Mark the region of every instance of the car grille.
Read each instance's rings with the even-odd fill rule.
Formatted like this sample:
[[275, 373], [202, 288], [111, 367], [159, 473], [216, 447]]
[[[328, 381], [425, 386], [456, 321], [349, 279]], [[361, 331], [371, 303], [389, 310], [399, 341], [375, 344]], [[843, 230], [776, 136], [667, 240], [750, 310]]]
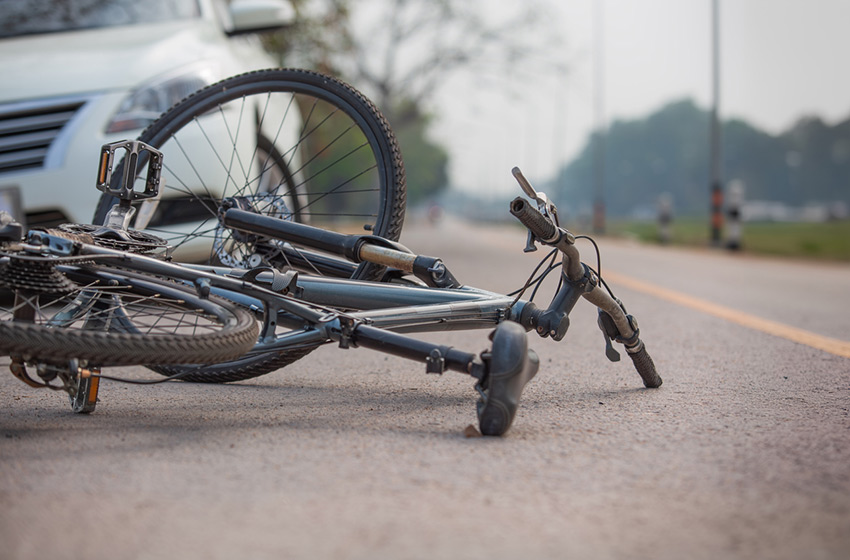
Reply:
[[0, 106], [0, 173], [43, 167], [50, 147], [65, 126], [84, 103], [81, 99], [36, 103], [31, 103]]

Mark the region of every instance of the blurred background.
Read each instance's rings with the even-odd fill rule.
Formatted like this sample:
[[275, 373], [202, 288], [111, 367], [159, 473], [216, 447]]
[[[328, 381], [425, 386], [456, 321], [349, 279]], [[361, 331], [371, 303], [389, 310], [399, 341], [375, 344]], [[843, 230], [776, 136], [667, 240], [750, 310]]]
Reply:
[[[760, 252], [850, 260], [850, 80], [841, 64], [850, 44], [845, 28], [850, 18], [850, 4], [842, 0], [688, 0], [524, 0], [282, 0], [289, 6], [284, 25], [221, 24], [226, 39], [240, 48], [214, 55], [219, 67], [193, 73], [194, 86], [267, 63], [255, 52], [262, 46], [269, 64], [312, 68], [340, 76], [368, 95], [388, 117], [400, 140], [407, 169], [410, 217], [456, 215], [490, 222], [508, 220], [507, 203], [518, 191], [509, 170], [519, 165], [534, 185], [555, 200], [570, 227], [673, 243], [714, 244]], [[22, 9], [33, 19], [30, 3], [6, 0], [0, 5], [3, 40], [0, 44], [0, 68], [6, 76], [0, 104], [23, 104], [24, 86], [10, 94], [21, 56], [11, 48]], [[264, 0], [158, 0], [143, 9], [155, 12], [170, 4], [187, 5], [173, 12], [183, 18], [197, 6], [219, 10]], [[119, 0], [37, 0], [47, 10], [86, 11], [104, 4], [128, 4]], [[19, 180], [0, 169], [0, 194], [13, 206]], [[109, 126], [127, 135], [144, 122], [113, 118]], [[79, 63], [92, 68], [100, 55], [91, 49], [78, 51]], [[126, 83], [131, 108], [148, 89]], [[156, 114], [178, 98], [162, 97], [147, 113]], [[184, 94], [189, 81], [170, 91]]]
[[[850, 79], [840, 70], [850, 42], [844, 28], [850, 17], [850, 5], [841, 0], [762, 0], [732, 1], [623, 0], [441, 1], [423, 0], [301, 0], [295, 3], [302, 21], [316, 18], [308, 39], [286, 32], [271, 39], [285, 62], [325, 68], [343, 76], [370, 95], [388, 115], [401, 140], [408, 171], [411, 212], [428, 206], [488, 221], [507, 219], [506, 203], [518, 192], [509, 171], [518, 164], [536, 187], [552, 196], [567, 219], [578, 227], [660, 241], [703, 244], [711, 242], [712, 185], [716, 179], [725, 196], [721, 204], [723, 245], [763, 252], [850, 259], [850, 228], [847, 223], [850, 181]], [[719, 145], [712, 154], [711, 125], [716, 113]], [[603, 203], [604, 220], [594, 224], [593, 207]], [[670, 230], [666, 237], [660, 232], [659, 219], [666, 214]], [[712, 158], [717, 158], [717, 177], [712, 177]]]

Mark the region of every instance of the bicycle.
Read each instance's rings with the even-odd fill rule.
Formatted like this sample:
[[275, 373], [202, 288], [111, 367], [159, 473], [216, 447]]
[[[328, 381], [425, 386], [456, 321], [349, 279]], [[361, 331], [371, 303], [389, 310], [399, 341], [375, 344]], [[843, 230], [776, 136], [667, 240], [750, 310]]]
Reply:
[[[0, 231], [0, 296], [15, 297], [11, 305], [0, 309], [0, 352], [11, 357], [13, 374], [31, 385], [67, 391], [76, 412], [91, 412], [96, 407], [98, 380], [106, 378], [100, 368], [114, 365], [147, 364], [170, 380], [225, 382], [252, 378], [302, 358], [318, 346], [333, 342], [344, 348], [363, 347], [423, 362], [429, 374], [454, 370], [472, 376], [479, 396], [476, 408], [482, 435], [502, 435], [511, 427], [523, 389], [536, 373], [540, 363], [526, 341], [528, 329], [558, 341], [566, 336], [570, 311], [582, 296], [596, 306], [609, 360], [620, 359], [610, 342], [623, 343], [646, 387], [658, 387], [662, 383], [639, 335], [637, 323], [594, 270], [581, 263], [574, 235], [559, 226], [555, 204], [533, 189], [516, 168], [513, 175], [536, 206], [519, 197], [511, 203], [510, 212], [528, 228], [528, 251], [539, 243], [562, 255], [560, 264], [532, 274], [524, 288], [543, 281], [548, 272], [560, 267], [562, 282], [546, 310], [522, 299], [523, 292], [506, 296], [462, 285], [439, 258], [417, 255], [385, 236], [336, 232], [299, 221], [287, 205], [311, 200], [292, 179], [265, 191], [282, 195], [283, 205], [267, 205], [269, 196], [223, 196], [216, 199], [213, 244], [206, 263], [178, 263], [171, 260], [170, 245], [158, 236], [126, 228], [132, 219], [132, 203], [159, 200], [163, 153], [142, 141], [104, 146], [97, 180], [106, 200], [118, 200], [99, 226], [71, 226], [53, 231], [31, 231], [22, 242], [22, 228], [8, 222]], [[493, 328], [491, 350], [478, 354], [415, 339], [408, 334], [453, 328]], [[395, 166], [393, 190], [403, 201], [403, 167]], [[226, 236], [233, 243], [235, 259], [217, 241]], [[122, 148], [127, 152], [112, 174], [114, 153]], [[390, 146], [395, 142], [388, 127], [381, 128]], [[143, 178], [144, 189], [133, 189], [138, 176]]]

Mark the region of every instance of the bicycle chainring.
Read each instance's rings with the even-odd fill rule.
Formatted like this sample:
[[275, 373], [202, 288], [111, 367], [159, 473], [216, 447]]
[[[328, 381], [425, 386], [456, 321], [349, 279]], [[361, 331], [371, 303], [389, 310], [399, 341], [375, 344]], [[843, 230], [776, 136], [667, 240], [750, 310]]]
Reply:
[[146, 254], [167, 248], [168, 242], [161, 238], [146, 232], [135, 230], [123, 230], [102, 226], [69, 223], [58, 226], [59, 231], [68, 234], [89, 236], [93, 244], [105, 247], [140, 254]]

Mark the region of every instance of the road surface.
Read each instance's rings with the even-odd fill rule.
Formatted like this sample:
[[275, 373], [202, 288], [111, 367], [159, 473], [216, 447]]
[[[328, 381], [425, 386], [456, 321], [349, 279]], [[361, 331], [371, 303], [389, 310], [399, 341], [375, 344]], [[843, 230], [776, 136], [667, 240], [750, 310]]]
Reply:
[[[255, 380], [224, 386], [173, 383], [149, 387], [104, 383], [96, 413], [75, 417], [61, 395], [31, 389], [8, 375], [0, 377], [0, 516], [1, 558], [312, 558], [359, 559], [442, 558], [747, 559], [850, 558], [850, 358], [842, 353], [850, 341], [850, 266], [794, 263], [700, 250], [667, 249], [602, 240], [602, 273], [635, 316], [665, 383], [659, 390], [644, 389], [630, 362], [608, 363], [592, 307], [580, 301], [565, 342], [529, 338], [541, 358], [541, 370], [526, 390], [515, 424], [505, 438], [466, 438], [463, 430], [475, 421], [473, 383], [461, 374], [426, 375], [421, 365], [363, 350], [321, 349], [295, 365]], [[480, 287], [506, 291], [521, 286], [542, 252], [523, 256], [524, 234], [516, 229], [475, 228], [449, 221], [436, 228], [411, 226], [402, 241], [422, 253], [442, 256], [460, 280]], [[429, 338], [475, 352], [487, 347], [486, 331], [433, 334]], [[153, 376], [140, 367], [112, 372], [137, 377]], [[596, 261], [589, 244], [581, 243], [586, 262]]]

